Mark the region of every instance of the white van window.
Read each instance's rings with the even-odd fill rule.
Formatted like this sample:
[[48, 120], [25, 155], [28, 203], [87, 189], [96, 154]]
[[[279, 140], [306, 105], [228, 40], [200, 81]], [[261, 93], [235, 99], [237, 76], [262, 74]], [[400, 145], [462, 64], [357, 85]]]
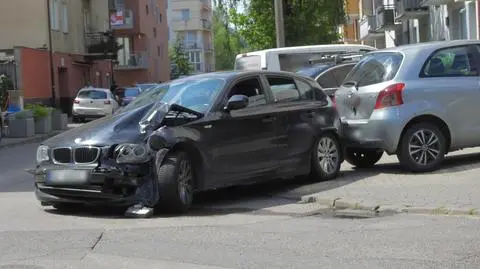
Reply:
[[252, 55], [254, 56], [244, 56], [237, 59], [235, 65], [235, 70], [260, 70], [261, 68], [261, 56], [257, 55]]
[[311, 59], [316, 59], [326, 54], [321, 52], [315, 52], [313, 53], [296, 53], [280, 54], [278, 55], [279, 59], [280, 66], [280, 70], [292, 72], [296, 72], [307, 67], [312, 67]]

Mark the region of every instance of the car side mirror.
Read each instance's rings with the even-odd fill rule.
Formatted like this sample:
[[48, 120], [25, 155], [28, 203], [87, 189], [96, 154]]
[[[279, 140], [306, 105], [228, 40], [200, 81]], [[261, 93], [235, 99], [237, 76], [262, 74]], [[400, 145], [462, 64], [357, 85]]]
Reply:
[[224, 108], [225, 111], [239, 110], [248, 106], [249, 100], [247, 96], [243, 95], [233, 95], [228, 101], [226, 106]]

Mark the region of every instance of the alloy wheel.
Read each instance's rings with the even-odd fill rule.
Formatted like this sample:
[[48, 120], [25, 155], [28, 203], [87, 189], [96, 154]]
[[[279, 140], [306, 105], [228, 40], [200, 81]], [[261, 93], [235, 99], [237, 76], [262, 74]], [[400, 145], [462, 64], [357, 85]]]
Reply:
[[425, 166], [430, 164], [436, 161], [440, 154], [441, 145], [438, 137], [433, 131], [424, 129], [420, 129], [413, 134], [410, 138], [408, 146], [408, 150], [409, 154], [413, 161], [420, 165]]
[[180, 197], [180, 198], [184, 204], [188, 204], [190, 201], [192, 195], [193, 189], [193, 176], [192, 169], [191, 165], [189, 161], [185, 159], [184, 159], [180, 161], [178, 177], [178, 189]]
[[332, 174], [336, 172], [336, 168], [338, 164], [339, 160], [339, 151], [336, 143], [332, 138], [328, 137], [324, 137], [319, 141], [317, 151], [318, 151], [317, 155], [319, 164], [321, 169], [327, 174]]

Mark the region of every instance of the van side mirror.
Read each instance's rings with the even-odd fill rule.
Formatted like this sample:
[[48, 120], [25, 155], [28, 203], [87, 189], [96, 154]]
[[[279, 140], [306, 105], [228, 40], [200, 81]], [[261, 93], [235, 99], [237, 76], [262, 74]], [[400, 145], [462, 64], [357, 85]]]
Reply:
[[224, 108], [225, 111], [229, 111], [236, 110], [244, 108], [248, 106], [249, 100], [247, 96], [243, 95], [233, 95], [228, 101], [226, 106]]

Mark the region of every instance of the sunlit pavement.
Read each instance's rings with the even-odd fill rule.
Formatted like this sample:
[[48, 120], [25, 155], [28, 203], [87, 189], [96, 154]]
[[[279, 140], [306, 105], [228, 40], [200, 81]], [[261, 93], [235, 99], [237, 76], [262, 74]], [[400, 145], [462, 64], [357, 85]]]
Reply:
[[[325, 183], [305, 185], [293, 182], [238, 188], [206, 193], [196, 197], [196, 205], [190, 214], [183, 216], [169, 216], [158, 214], [153, 218], [144, 220], [124, 219], [121, 212], [102, 208], [85, 208], [62, 214], [50, 208], [42, 208], [34, 198], [32, 178], [25, 170], [32, 168], [37, 144], [0, 149], [0, 268], [352, 268], [480, 268], [478, 220], [475, 216], [456, 217], [401, 214], [374, 217], [370, 215], [352, 217], [336, 216], [326, 207], [316, 204], [298, 204], [292, 199], [309, 193], [326, 192], [344, 188], [349, 184], [326, 190]], [[380, 180], [376, 177], [391, 178], [394, 171], [407, 181], [413, 181], [418, 175], [403, 174], [395, 164], [380, 164], [380, 172], [365, 171], [353, 172], [346, 165], [343, 177], [337, 180], [358, 184], [363, 181], [366, 187], [371, 179]], [[467, 182], [462, 173], [471, 172], [470, 180], [478, 173], [475, 162], [469, 161], [467, 170], [465, 164], [453, 164], [442, 171], [441, 176], [449, 175], [452, 181], [449, 188], [455, 190], [455, 181]], [[382, 161], [388, 163], [395, 160], [390, 157]]]

